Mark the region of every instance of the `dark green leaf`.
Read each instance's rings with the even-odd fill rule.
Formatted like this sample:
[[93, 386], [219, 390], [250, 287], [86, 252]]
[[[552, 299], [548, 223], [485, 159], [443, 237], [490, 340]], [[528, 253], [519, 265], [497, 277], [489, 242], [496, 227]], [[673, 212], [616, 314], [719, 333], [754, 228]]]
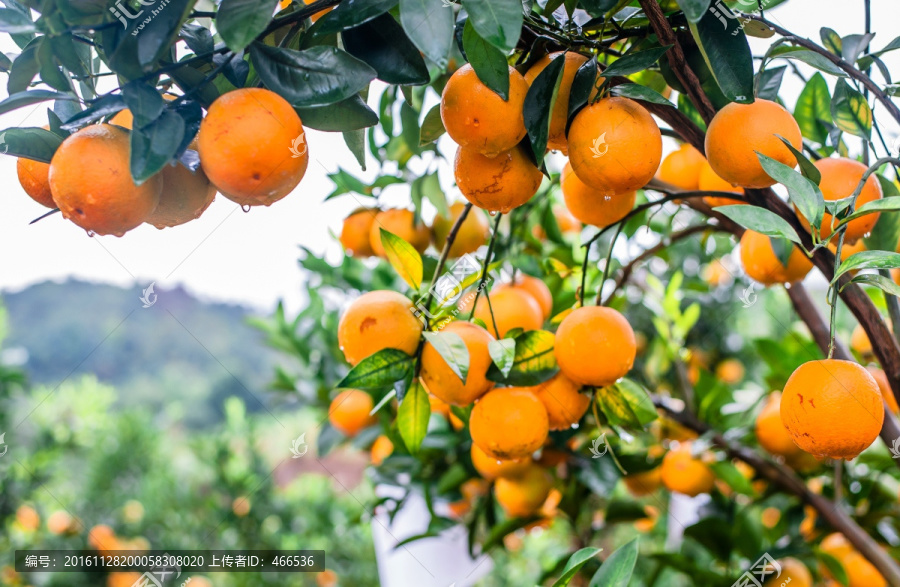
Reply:
[[423, 275], [423, 267], [421, 255], [412, 245], [400, 237], [382, 228], [379, 228], [381, 241], [384, 248], [387, 259], [399, 275], [412, 289], [417, 290], [421, 287]]
[[413, 367], [415, 359], [401, 350], [388, 348], [377, 352], [359, 362], [336, 387], [341, 388], [375, 389], [392, 386], [397, 381], [402, 380]]
[[790, 141], [780, 135], [775, 134], [793, 154], [800, 168], [801, 174], [806, 178], [810, 180], [817, 185], [819, 185], [821, 178], [821, 174], [812, 161], [800, 150], [799, 150], [792, 145]]
[[25, 91], [27, 90], [33, 80], [40, 70], [40, 64], [37, 58], [37, 50], [44, 38], [38, 38], [26, 46], [23, 50], [15, 59], [12, 64], [7, 85], [7, 90], [10, 95]]
[[694, 540], [704, 547], [719, 560], [728, 560], [733, 547], [732, 530], [729, 522], [722, 518], [707, 517], [685, 529], [684, 535]]
[[711, 2], [711, 0], [677, 0], [677, 4], [685, 14], [689, 22], [696, 23], [707, 13]]
[[613, 95], [625, 97], [657, 104], [672, 106], [672, 103], [668, 101], [665, 97], [649, 87], [633, 83], [619, 85], [612, 88], [610, 92]]
[[365, 130], [343, 131], [343, 137], [346, 144], [364, 172], [366, 170], [365, 157], [365, 147], [366, 135]]
[[432, 143], [446, 132], [440, 114], [440, 105], [438, 104], [430, 109], [426, 115], [421, 125], [419, 140], [419, 146], [422, 147]]
[[834, 123], [841, 130], [863, 138], [870, 139], [873, 119], [871, 108], [862, 94], [854, 89], [844, 79], [839, 79], [835, 86], [834, 96], [831, 105], [831, 112]]
[[769, 236], [785, 238], [799, 244], [800, 239], [793, 227], [785, 220], [773, 212], [756, 206], [737, 205], [717, 206], [716, 211], [723, 214], [744, 227]]
[[523, 23], [523, 6], [521, 0], [462, 0], [462, 4], [468, 13], [469, 19], [480, 36], [499, 49], [506, 53], [510, 52], [515, 48], [520, 36]]
[[440, 0], [400, 0], [400, 21], [408, 37], [422, 52], [427, 58], [442, 68], [446, 68], [453, 40], [454, 16], [453, 10]]
[[538, 75], [533, 81], [529, 88], [524, 101], [523, 112], [525, 124], [538, 168], [542, 165], [549, 137], [551, 116], [564, 70], [565, 59], [561, 56], [552, 60]]
[[39, 90], [22, 91], [11, 95], [2, 101], [0, 101], [0, 114], [4, 114], [19, 108], [49, 100], [74, 100], [78, 99], [74, 95], [61, 93], [53, 91], [37, 89]]
[[772, 51], [771, 55], [773, 59], [777, 58], [796, 59], [824, 72], [839, 77], [847, 77], [847, 74], [843, 72], [840, 68], [824, 56], [801, 47], [781, 46]]
[[398, 409], [397, 420], [397, 427], [400, 435], [410, 453], [415, 455], [418, 451], [427, 432], [428, 423], [431, 413], [428, 393], [417, 379], [406, 394]]
[[482, 38], [472, 25], [471, 20], [466, 20], [463, 31], [463, 49], [469, 62], [473, 68], [480, 81], [504, 99], [508, 101], [510, 70], [506, 58], [502, 52]]
[[343, 0], [336, 8], [321, 18], [317, 23], [316, 34], [323, 36], [339, 32], [346, 29], [352, 28], [369, 21], [393, 9], [397, 5], [399, 0]]
[[879, 274], [866, 273], [857, 275], [850, 280], [851, 283], [854, 283], [874, 286], [891, 295], [896, 296], [900, 296], [900, 286], [892, 279]]
[[71, 118], [64, 121], [62, 128], [65, 130], [74, 131], [81, 127], [123, 110], [126, 106], [123, 96], [112, 94], [103, 97], [97, 100], [88, 108], [80, 112]]
[[354, 28], [345, 30], [342, 34], [345, 49], [352, 55], [371, 66], [377, 73], [378, 78], [390, 84], [417, 85], [428, 83], [430, 76], [426, 65], [419, 51], [406, 35], [400, 24], [389, 14], [385, 14]]
[[590, 547], [586, 547], [577, 551], [570, 556], [561, 576], [553, 583], [553, 587], [564, 587], [568, 585], [572, 579], [587, 562], [603, 550], [599, 548]]
[[638, 539], [636, 538], [619, 548], [606, 559], [591, 580], [589, 587], [627, 587], [632, 577], [639, 552]]
[[764, 69], [759, 75], [758, 84], [757, 97], [763, 99], [773, 101], [777, 100], [778, 94], [786, 68], [786, 66]]
[[469, 351], [461, 337], [457, 334], [452, 332], [425, 332], [424, 336], [426, 340], [439, 354], [454, 373], [459, 377], [463, 384], [465, 385], [469, 369]]
[[0, 8], [0, 33], [16, 34], [31, 33], [36, 32], [35, 24], [25, 15], [19, 11], [7, 8]]
[[222, 0], [216, 14], [216, 28], [229, 49], [236, 52], [244, 50], [258, 36], [263, 32], [271, 21], [275, 10], [278, 5], [278, 0]]
[[570, 92], [567, 121], [571, 121], [576, 112], [586, 105], [595, 86], [598, 72], [598, 66], [596, 60], [592, 58], [579, 67], [575, 74]]
[[165, 101], [154, 86], [145, 83], [133, 82], [122, 87], [122, 94], [125, 102], [134, 117], [134, 127], [142, 127], [159, 118], [165, 108]]
[[53, 155], [61, 143], [63, 138], [50, 131], [41, 128], [15, 127], [0, 131], [0, 153], [12, 156], [27, 158], [46, 163], [50, 163]]
[[724, 96], [729, 100], [742, 103], [749, 103], [753, 101], [754, 90], [753, 59], [747, 39], [738, 22], [730, 22], [724, 30], [721, 21], [711, 12], [706, 12], [698, 22], [690, 24], [691, 31], [703, 56]]
[[377, 115], [363, 100], [358, 94], [347, 99], [332, 105], [317, 107], [296, 109], [305, 127], [329, 132], [358, 130], [374, 126], [378, 121]]
[[53, 89], [63, 92], [67, 92], [72, 90], [72, 85], [68, 76], [62, 71], [59, 61], [56, 56], [53, 44], [46, 41], [41, 43], [37, 50], [36, 56], [40, 66], [40, 76], [42, 81]]
[[185, 134], [185, 120], [173, 110], [167, 110], [161, 116], [151, 123], [140, 128], [136, 124], [131, 133], [131, 174], [135, 182], [139, 185], [163, 169], [165, 165], [174, 159]]
[[789, 266], [790, 258], [794, 250], [794, 244], [789, 240], [778, 238], [770, 239], [770, 245], [776, 257], [783, 267], [787, 268]]
[[802, 132], [803, 136], [822, 145], [826, 143], [828, 136], [828, 131], [824, 124], [832, 121], [830, 108], [831, 98], [827, 84], [822, 74], [817, 72], [810, 79], [800, 94], [793, 114]]
[[656, 409], [646, 390], [639, 384], [629, 379], [625, 378], [614, 384], [597, 390], [598, 405], [612, 425], [633, 428], [640, 428], [658, 418]]
[[647, 69], [656, 62], [667, 52], [671, 45], [661, 47], [657, 47], [628, 54], [625, 55], [615, 61], [600, 74], [603, 77], [626, 76]]
[[797, 172], [792, 168], [758, 152], [757, 156], [765, 172], [773, 179], [786, 187], [791, 201], [809, 222], [816, 228], [820, 228], [825, 209], [824, 198], [818, 186], [811, 180]]
[[507, 377], [514, 364], [516, 343], [513, 339], [504, 338], [500, 340], [491, 340], [488, 345], [488, 350], [493, 362], [501, 372], [504, 378]]
[[887, 269], [900, 267], [900, 253], [884, 251], [861, 251], [842, 261], [831, 283], [833, 284], [837, 281], [839, 277], [851, 270], [868, 269]]
[[187, 23], [182, 26], [180, 36], [195, 54], [203, 54], [212, 52], [214, 48], [214, 41], [210, 30], [200, 25], [191, 23]]
[[550, 332], [542, 330], [531, 330], [523, 333], [515, 338], [516, 348], [512, 367], [508, 376], [504, 377], [499, 368], [493, 363], [489, 368], [486, 376], [489, 380], [516, 386], [534, 386], [549, 380], [558, 372], [558, 368], [554, 353], [555, 336]]

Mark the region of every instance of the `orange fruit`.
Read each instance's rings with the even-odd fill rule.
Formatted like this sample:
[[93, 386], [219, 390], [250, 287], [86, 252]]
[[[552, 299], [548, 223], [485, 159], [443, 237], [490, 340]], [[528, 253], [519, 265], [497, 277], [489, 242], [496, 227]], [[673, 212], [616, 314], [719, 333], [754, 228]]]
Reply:
[[48, 530], [51, 534], [58, 535], [69, 534], [75, 530], [77, 523], [73, 517], [67, 512], [63, 510], [57, 510], [50, 515], [47, 520], [47, 526]]
[[825, 537], [820, 545], [822, 551], [836, 558], [840, 561], [855, 551], [854, 547], [852, 546], [843, 534], [835, 532]]
[[460, 146], [489, 157], [494, 157], [515, 147], [526, 135], [523, 113], [524, 100], [529, 87], [524, 77], [513, 68], [509, 67], [509, 85], [508, 100], [503, 99], [480, 81], [471, 65], [467, 63], [452, 74], [443, 91], [440, 108], [441, 118], [449, 136]]
[[390, 439], [384, 435], [379, 435], [372, 444], [370, 451], [371, 462], [375, 467], [379, 466], [392, 454], [394, 446]]
[[472, 149], [459, 147], [454, 164], [454, 173], [458, 187], [465, 198], [475, 206], [491, 212], [505, 213], [529, 201], [539, 188], [543, 177], [540, 171], [519, 146], [501, 152], [492, 157], [488, 157]]
[[520, 458], [505, 460], [501, 460], [488, 455], [477, 446], [473, 444], [470, 452], [473, 465], [477, 472], [486, 480], [493, 480], [499, 477], [515, 476], [523, 472], [529, 465], [531, 461], [529, 458]]
[[467, 406], [490, 390], [494, 386], [493, 382], [486, 379], [486, 374], [492, 362], [487, 346], [494, 338], [488, 331], [477, 325], [462, 321], [453, 321], [443, 328], [442, 333], [454, 333], [462, 339], [469, 353], [469, 368], [465, 384], [458, 377], [440, 354], [430, 343], [426, 342], [421, 354], [421, 380], [429, 391], [442, 401], [452, 405]]
[[270, 205], [295, 189], [305, 174], [309, 159], [305, 133], [301, 120], [291, 105], [278, 94], [264, 88], [241, 88], [222, 95], [213, 102], [201, 124], [198, 138], [199, 152], [202, 168], [218, 191], [227, 198], [241, 205]]
[[49, 182], [49, 173], [50, 165], [46, 163], [24, 158], [17, 158], [17, 177], [23, 189], [33, 200], [42, 205], [49, 208], [57, 208], [53, 199]]
[[558, 328], [555, 341], [555, 355], [561, 371], [576, 384], [600, 387], [609, 385], [625, 375], [632, 367], [636, 353], [636, 343], [633, 330], [623, 315], [611, 308], [592, 306], [577, 308], [562, 320]]
[[596, 189], [606, 190], [609, 195], [623, 194], [642, 187], [651, 180], [659, 167], [662, 154], [662, 143], [659, 128], [647, 110], [635, 101], [620, 97], [607, 97], [582, 109], [573, 120], [568, 134], [569, 156], [573, 170], [584, 183]]
[[[821, 550], [836, 558], [842, 565], [847, 574], [849, 581], [849, 587], [886, 587], [887, 583], [877, 569], [852, 546], [843, 534], [834, 533], [827, 536], [820, 545]], [[831, 577], [827, 569], [823, 567], [823, 572], [826, 576]]]
[[542, 403], [547, 411], [550, 430], [564, 430], [579, 422], [590, 406], [591, 396], [579, 392], [580, 386], [571, 381], [563, 373], [557, 373], [552, 379], [540, 385], [530, 388]]
[[232, 510], [236, 517], [244, 517], [248, 515], [251, 509], [251, 505], [252, 505], [248, 496], [239, 496], [232, 501]]
[[529, 516], [537, 512], [545, 502], [552, 488], [553, 480], [551, 475], [544, 469], [536, 465], [530, 464], [523, 472], [513, 477], [505, 477], [497, 479], [494, 490], [496, 499], [509, 517], [522, 517]]
[[720, 362], [716, 367], [715, 374], [718, 379], [724, 383], [731, 385], [739, 383], [743, 380], [745, 372], [744, 365], [737, 359], [731, 357]]
[[540, 400], [527, 388], [508, 387], [494, 389], [483, 396], [475, 405], [469, 421], [470, 432], [474, 443], [489, 456], [501, 459], [513, 459], [527, 457], [543, 445], [547, 437], [549, 424], [546, 410]]
[[851, 334], [850, 345], [852, 350], [864, 357], [872, 356], [873, 352], [872, 346], [867, 334], [860, 324], [857, 324]]
[[576, 72], [589, 59], [583, 55], [571, 51], [567, 52], [555, 52], [544, 56], [532, 65], [524, 76], [526, 81], [530, 86], [541, 72], [549, 65], [551, 61], [563, 55], [565, 62], [555, 101], [551, 113], [547, 148], [561, 151], [565, 154], [567, 150], [567, 142], [565, 133], [568, 116], [568, 110], [571, 88]]
[[181, 225], [198, 218], [209, 206], [215, 198], [216, 189], [209, 181], [202, 168], [192, 171], [180, 163], [176, 163], [165, 166], [160, 173], [162, 177], [162, 187], [158, 206], [145, 221], [159, 229]]
[[754, 280], [765, 285], [791, 283], [802, 280], [813, 267], [812, 262], [801, 250], [791, 244], [792, 249], [786, 266], [782, 264], [773, 247], [769, 236], [746, 229], [740, 241], [740, 257], [745, 273]]
[[771, 454], [785, 456], [791, 456], [800, 452], [800, 448], [795, 443], [782, 422], [780, 413], [781, 399], [782, 394], [778, 391], [771, 393], [756, 419], [755, 430], [758, 443]]
[[724, 264], [721, 259], [713, 259], [706, 267], [703, 272], [703, 279], [712, 287], [717, 287], [733, 281], [733, 275]]
[[88, 534], [87, 541], [91, 548], [97, 550], [114, 550], [117, 542], [115, 533], [110, 527], [104, 524], [100, 524], [92, 527]]
[[417, 222], [414, 211], [405, 209], [388, 209], [377, 213], [370, 228], [369, 237], [370, 247], [375, 255], [386, 258], [386, 254], [381, 237], [381, 228], [401, 238], [410, 244], [420, 253], [424, 252], [428, 247], [431, 239], [431, 233], [428, 227], [420, 220]]
[[658, 176], [660, 180], [686, 190], [693, 191], [698, 189], [700, 172], [702, 167], [706, 162], [702, 153], [689, 144], [683, 142], [678, 149], [672, 152], [663, 159], [658, 171]]
[[348, 437], [352, 437], [365, 428], [377, 422], [377, 417], [370, 414], [374, 406], [373, 398], [364, 391], [353, 389], [347, 389], [339, 393], [331, 402], [329, 408], [328, 418], [333, 427]]
[[883, 399], [877, 383], [865, 368], [853, 362], [834, 359], [808, 361], [796, 369], [785, 384], [780, 408], [781, 418], [796, 445], [812, 455], [823, 457], [853, 459], [878, 437], [884, 418]]
[[[558, 227], [563, 235], [570, 234], [580, 234], [583, 228], [583, 224], [576, 218], [572, 214], [564, 205], [553, 205], [552, 212], [554, 216]], [[542, 241], [546, 239], [547, 235], [542, 225], [537, 224], [532, 227], [532, 233], [535, 238]]]
[[[309, 18], [314, 23], [320, 18], [332, 10], [334, 7], [332, 6], [312, 14]], [[285, 6], [290, 4], [290, 0], [282, 0], [282, 8], [287, 7]], [[303, 0], [304, 4], [307, 5], [314, 3], [317, 0]], [[335, 580], [335, 585], [337, 584]]]
[[[814, 163], [821, 175], [819, 187], [826, 201], [833, 201], [849, 197], [856, 189], [867, 167], [858, 161], [846, 158], [823, 158]], [[881, 214], [873, 213], [852, 220], [847, 226], [845, 234], [845, 242], [854, 243], [872, 230]], [[882, 198], [882, 189], [874, 174], [868, 177], [856, 201], [856, 210], [866, 203]], [[832, 215], [826, 212], [822, 221], [820, 231], [822, 238], [826, 238], [832, 234]], [[798, 216], [808, 231], [810, 227], [806, 218], [798, 212]]]
[[[490, 232], [490, 228], [487, 219], [484, 214], [477, 209], [471, 209], [463, 221], [449, 250], [449, 257], [454, 258], [477, 251], [487, 240]], [[432, 229], [434, 245], [441, 252], [445, 245], [450, 232], [465, 208], [465, 203], [455, 203], [450, 206], [450, 219], [438, 215], [434, 218]]]
[[54, 201], [64, 217], [90, 232], [102, 235], [112, 234], [119, 236], [143, 223], [158, 206], [163, 181], [159, 173], [138, 186], [133, 181], [130, 170], [130, 140], [128, 131], [106, 124], [87, 126], [67, 137], [56, 151], [50, 164], [49, 179]]
[[640, 497], [648, 495], [656, 491], [662, 483], [661, 471], [661, 467], [657, 467], [646, 471], [638, 473], [633, 473], [624, 477], [623, 480], [629, 491], [636, 497]]
[[637, 194], [633, 190], [615, 194], [606, 189], [599, 189], [584, 182], [576, 175], [572, 168], [571, 163], [567, 163], [561, 174], [561, 187], [567, 209], [581, 222], [601, 228], [612, 224], [622, 219], [633, 209]]
[[646, 517], [636, 520], [634, 524], [635, 529], [643, 533], [648, 533], [654, 528], [659, 517], [659, 511], [657, 507], [646, 505], [642, 508]]
[[116, 113], [109, 121], [109, 124], [116, 125], [131, 130], [133, 127], [133, 114], [128, 107]]
[[[520, 288], [507, 287], [498, 289], [478, 298], [473, 316], [482, 320], [488, 326], [488, 330], [500, 338], [504, 337], [506, 333], [515, 328], [521, 328], [526, 331], [540, 329], [543, 323], [543, 313], [540, 305], [530, 293]], [[494, 333], [494, 320], [498, 331]], [[488, 303], [487, 296], [490, 296], [490, 308]]]
[[350, 304], [341, 317], [338, 326], [338, 343], [346, 359], [351, 365], [355, 365], [363, 359], [383, 349], [389, 348], [398, 349], [412, 356], [416, 352], [421, 337], [422, 325], [412, 312], [413, 306], [412, 302], [400, 293], [388, 290], [376, 290], [362, 295]]
[[691, 442], [684, 442], [666, 454], [661, 465], [661, 477], [663, 485], [670, 491], [684, 494], [693, 497], [702, 493], [707, 493], [713, 489], [715, 478], [711, 470], [700, 458], [694, 457], [691, 453]]
[[16, 520], [22, 529], [28, 532], [33, 532], [40, 528], [40, 516], [34, 508], [28, 505], [20, 505], [16, 511]]
[[773, 529], [777, 525], [781, 518], [781, 514], [780, 510], [774, 507], [766, 507], [761, 513], [760, 520], [763, 526], [769, 529]]
[[868, 372], [873, 376], [881, 392], [882, 396], [892, 413], [897, 414], [900, 410], [896, 399], [891, 388], [886, 375], [882, 369], [872, 366], [867, 367]]
[[[800, 561], [792, 557], [788, 557], [778, 560], [781, 567], [781, 574], [777, 577], [771, 577], [764, 583], [764, 587], [779, 587], [782, 585], [790, 585], [790, 587], [812, 587], [813, 583], [812, 575], [805, 565]], [[780, 515], [777, 509], [775, 513]]]
[[548, 319], [552, 314], [553, 302], [552, 294], [549, 288], [541, 279], [519, 272], [516, 276], [514, 282], [500, 284], [493, 289], [492, 298], [496, 293], [505, 289], [516, 289], [527, 293], [532, 296], [541, 308], [542, 314], [544, 320]]
[[370, 235], [378, 210], [371, 208], [357, 208], [343, 222], [339, 240], [347, 253], [354, 257], [363, 258], [375, 255], [370, 240]]
[[795, 156], [776, 135], [784, 136], [797, 150], [802, 150], [802, 136], [798, 124], [790, 113], [782, 106], [769, 100], [757, 99], [751, 104], [729, 103], [716, 113], [708, 127], [705, 142], [705, 151], [709, 163], [717, 175], [732, 185], [748, 188], [765, 188], [777, 183], [763, 170], [756, 153], [758, 152], [790, 167], [796, 166]]
[[[698, 182], [698, 189], [704, 191], [732, 192], [739, 194], [744, 194], [744, 189], [740, 187], [735, 187], [717, 175], [708, 162], [704, 159], [700, 168]], [[723, 197], [706, 196], [703, 201], [709, 206], [714, 207], [726, 205], [747, 204], [747, 202], [740, 200]]]
[[430, 411], [433, 413], [438, 413], [444, 416], [449, 418], [452, 413], [449, 405], [429, 392], [429, 397]]

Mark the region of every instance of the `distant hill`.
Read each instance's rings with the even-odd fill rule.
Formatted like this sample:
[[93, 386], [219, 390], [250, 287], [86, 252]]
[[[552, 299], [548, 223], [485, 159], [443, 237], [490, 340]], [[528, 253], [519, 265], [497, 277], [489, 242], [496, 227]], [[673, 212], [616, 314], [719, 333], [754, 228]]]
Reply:
[[141, 406], [197, 426], [220, 420], [222, 400], [231, 395], [242, 396], [250, 410], [263, 410], [258, 399], [270, 405], [274, 398], [266, 388], [280, 355], [265, 345], [263, 335], [245, 322], [252, 313], [243, 306], [202, 302], [181, 288], [155, 291], [156, 302], [148, 308], [143, 307], [140, 287], [126, 288], [76, 281], [62, 283], [46, 282], [31, 286], [23, 291], [1, 295], [9, 315], [10, 333], [6, 347], [23, 347], [29, 356], [24, 366], [32, 383], [54, 387], [69, 377], [90, 373], [118, 388], [121, 406]]

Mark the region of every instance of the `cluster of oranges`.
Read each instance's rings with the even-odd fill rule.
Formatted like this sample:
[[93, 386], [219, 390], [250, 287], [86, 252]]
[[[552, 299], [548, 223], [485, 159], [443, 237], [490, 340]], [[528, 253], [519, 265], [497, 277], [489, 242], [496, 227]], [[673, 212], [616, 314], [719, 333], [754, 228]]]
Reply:
[[93, 234], [120, 236], [146, 222], [159, 228], [181, 225], [199, 217], [214, 199], [216, 192], [243, 206], [269, 205], [290, 193], [304, 176], [309, 158], [302, 121], [290, 104], [276, 93], [260, 88], [243, 88], [224, 94], [211, 105], [196, 138], [188, 147], [199, 152], [200, 166], [195, 172], [180, 164], [170, 164], [138, 186], [131, 175], [131, 130], [135, 120], [129, 110], [120, 111], [107, 123], [88, 126], [68, 136], [54, 154], [49, 164], [20, 158], [17, 163], [17, 173], [23, 189], [36, 201], [48, 207], [59, 208], [63, 216]]

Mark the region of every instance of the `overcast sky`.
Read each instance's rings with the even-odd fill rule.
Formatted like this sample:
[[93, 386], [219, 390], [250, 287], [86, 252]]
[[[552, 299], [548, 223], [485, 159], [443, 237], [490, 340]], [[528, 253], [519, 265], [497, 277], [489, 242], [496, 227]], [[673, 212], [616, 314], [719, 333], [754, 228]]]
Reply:
[[[269, 208], [253, 208], [248, 214], [220, 195], [199, 220], [163, 231], [144, 225], [122, 237], [88, 237], [85, 231], [55, 215], [29, 227], [28, 222], [47, 211], [24, 194], [16, 178], [15, 158], [0, 155], [0, 182], [6, 187], [0, 217], [0, 291], [18, 290], [38, 281], [73, 278], [135, 287], [136, 295], [150, 282], [156, 282], [157, 290], [182, 285], [204, 299], [243, 303], [267, 312], [282, 298], [292, 310], [303, 301], [304, 280], [297, 263], [300, 244], [337, 261], [342, 253], [332, 234], [339, 232], [342, 219], [363, 200], [348, 195], [322, 203], [333, 187], [326, 174], [341, 167], [354, 174], [363, 175], [339, 134], [311, 131], [307, 134], [311, 160], [305, 178], [293, 193]], [[791, 0], [767, 15], [794, 33], [818, 40], [820, 26], [829, 26], [842, 35], [864, 32], [862, 0]], [[878, 50], [900, 34], [896, 0], [872, 0], [874, 47]], [[0, 116], [0, 128], [46, 125], [46, 103]], [[788, 73], [781, 95], [792, 109], [803, 83]], [[400, 185], [386, 191], [386, 204], [407, 205], [409, 188]], [[896, 78], [900, 76], [900, 50], [885, 59]], [[1, 35], [0, 50], [8, 53], [19, 51], [6, 35]], [[442, 183], [450, 186], [452, 171], [444, 165], [440, 171]], [[769, 43], [752, 39], [755, 54], [762, 54]], [[452, 153], [455, 147], [445, 136], [439, 144], [445, 153]], [[891, 141], [898, 131], [896, 124], [885, 124]], [[881, 121], [883, 110], [876, 105], [876, 115]], [[449, 200], [461, 198], [451, 190]], [[5, 97], [5, 80], [0, 95]], [[377, 104], [375, 95], [369, 103]]]

